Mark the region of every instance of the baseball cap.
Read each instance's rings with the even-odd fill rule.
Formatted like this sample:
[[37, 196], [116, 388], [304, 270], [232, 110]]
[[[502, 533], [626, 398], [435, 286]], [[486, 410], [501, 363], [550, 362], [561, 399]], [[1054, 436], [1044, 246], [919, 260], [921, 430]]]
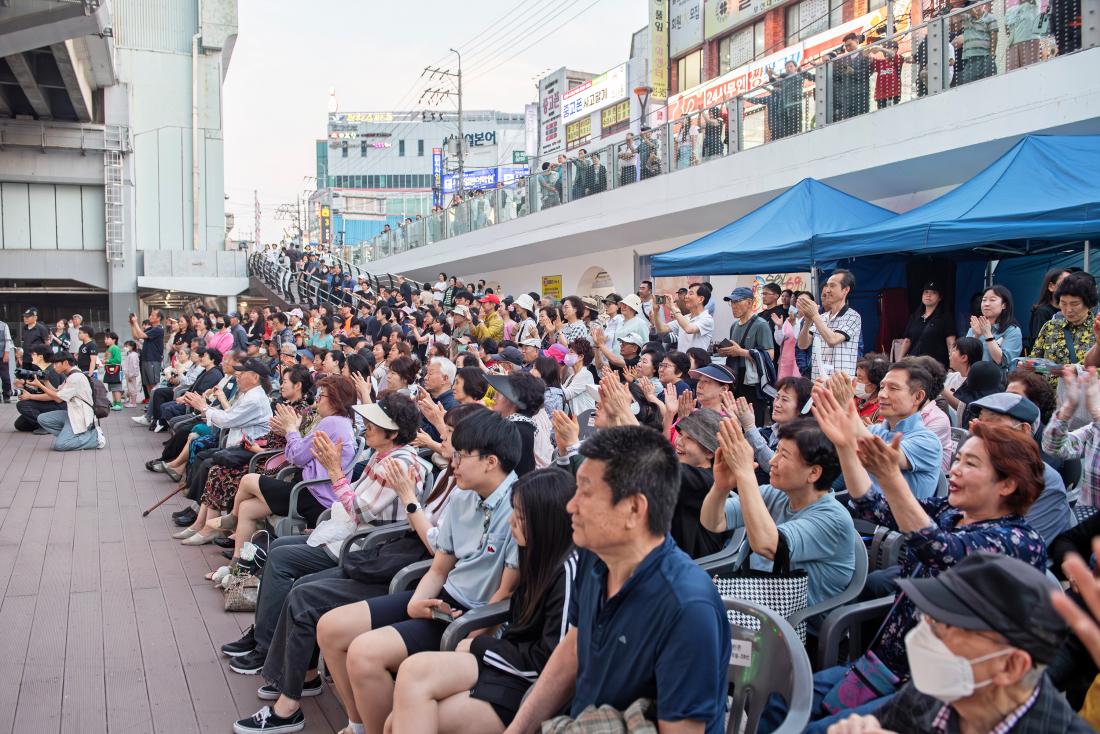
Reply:
[[235, 371], [239, 373], [244, 372], [251, 372], [256, 374], [263, 378], [269, 379], [271, 375], [270, 369], [262, 362], [254, 358], [250, 358], [244, 360], [236, 365]]
[[718, 447], [717, 433], [718, 435], [721, 419], [720, 414], [713, 410], [704, 408], [694, 411], [679, 421], [676, 425], [678, 431], [685, 434], [700, 444], [708, 451], [712, 453], [716, 452]]
[[730, 302], [737, 302], [752, 299], [753, 295], [751, 288], [741, 286], [733, 289], [729, 295], [724, 298], [725, 301]]
[[491, 303], [499, 306], [501, 302], [499, 298], [496, 294], [487, 294], [478, 301], [481, 303]]
[[642, 303], [640, 297], [634, 293], [630, 293], [621, 299], [621, 305], [631, 308], [634, 312], [639, 314], [642, 313]]
[[38, 309], [34, 307], [30, 307], [24, 311], [23, 315], [24, 317], [33, 316], [38, 316]]
[[517, 347], [509, 346], [501, 350], [496, 357], [496, 361], [500, 362], [501, 361], [508, 362], [514, 365], [521, 366], [523, 365], [523, 361], [522, 354]]
[[711, 364], [697, 369], [693, 369], [689, 371], [690, 376], [697, 379], [701, 377], [707, 377], [723, 384], [732, 384], [735, 380], [734, 374], [726, 367], [722, 365]]
[[599, 305], [595, 298], [589, 296], [585, 296], [580, 298], [585, 307], [593, 311], [598, 311]]
[[635, 345], [640, 348], [644, 346], [645, 342], [635, 333], [629, 332], [621, 336], [617, 337], [618, 341]]
[[450, 312], [461, 316], [467, 319], [470, 319], [470, 312], [468, 308], [464, 305], [459, 304], [451, 308]]
[[243, 319], [238, 311], [230, 311], [226, 316], [226, 318], [235, 318], [239, 320]]
[[622, 303], [623, 299], [619, 294], [612, 292], [602, 299], [605, 304], [609, 303], [614, 304]]
[[521, 410], [528, 408], [522, 400], [518, 398], [517, 394], [513, 387], [511, 377], [507, 375], [485, 374], [486, 379], [496, 392], [502, 395]]
[[1038, 407], [1026, 397], [1007, 392], [998, 392], [981, 398], [971, 403], [972, 406], [1006, 416], [1030, 425], [1034, 431], [1039, 427], [1040, 411]]
[[938, 293], [942, 293], [941, 287], [934, 281], [927, 281], [922, 287], [922, 292], [930, 290], [934, 291]]
[[365, 420], [384, 429], [394, 431], [399, 430], [399, 426], [393, 419], [388, 416], [378, 403], [369, 403], [367, 404], [357, 404], [353, 406], [353, 410], [361, 416]]
[[520, 342], [519, 343], [521, 347], [531, 347], [541, 349], [542, 344], [541, 340], [537, 339], [527, 339]]
[[1050, 663], [1059, 652], [1066, 635], [1066, 625], [1051, 605], [1050, 596], [1055, 584], [1042, 571], [1014, 557], [977, 551], [968, 554], [951, 568], [931, 578], [898, 578], [897, 584], [919, 610], [940, 622], [971, 631], [992, 631], [1006, 638], [1011, 645], [1027, 652], [1039, 663]]

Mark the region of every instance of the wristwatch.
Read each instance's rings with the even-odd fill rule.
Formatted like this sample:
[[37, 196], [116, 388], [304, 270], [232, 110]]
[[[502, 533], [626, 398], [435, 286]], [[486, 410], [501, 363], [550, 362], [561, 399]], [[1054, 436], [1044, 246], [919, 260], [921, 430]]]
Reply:
[[984, 340], [986, 342], [993, 342], [995, 341], [995, 337], [991, 337], [985, 337]]
[[411, 515], [418, 511], [420, 508], [419, 502], [411, 502], [406, 505], [406, 514]]

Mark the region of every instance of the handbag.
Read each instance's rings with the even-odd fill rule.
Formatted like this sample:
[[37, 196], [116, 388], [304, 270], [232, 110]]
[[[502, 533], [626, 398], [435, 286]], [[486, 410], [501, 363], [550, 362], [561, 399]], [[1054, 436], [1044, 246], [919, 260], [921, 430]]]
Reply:
[[255, 612], [260, 578], [250, 574], [236, 574], [228, 578], [225, 584], [226, 590], [224, 604], [224, 610], [228, 612]]
[[240, 468], [247, 467], [254, 454], [241, 446], [237, 446], [219, 450], [212, 458], [213, 465], [229, 468]]
[[255, 532], [249, 541], [242, 545], [240, 556], [237, 560], [234, 573], [250, 574], [256, 576], [260, 575], [265, 565], [271, 541], [271, 535], [268, 530], [264, 529]]
[[388, 585], [394, 576], [404, 567], [432, 557], [415, 531], [409, 531], [404, 534], [368, 548], [349, 552], [342, 561], [342, 570], [348, 578], [365, 583]]
[[[802, 570], [790, 571], [789, 566], [789, 553], [781, 533], [772, 572], [748, 570], [748, 556], [739, 570], [730, 576], [715, 575], [713, 581], [720, 596], [734, 598], [762, 606], [785, 618], [808, 607], [808, 574]], [[726, 611], [731, 624], [753, 630], [759, 630], [759, 619], [730, 609]], [[802, 621], [795, 630], [802, 642], [806, 642], [806, 622]]]
[[121, 364], [104, 364], [104, 373], [106, 377], [113, 377], [118, 376], [121, 372]]

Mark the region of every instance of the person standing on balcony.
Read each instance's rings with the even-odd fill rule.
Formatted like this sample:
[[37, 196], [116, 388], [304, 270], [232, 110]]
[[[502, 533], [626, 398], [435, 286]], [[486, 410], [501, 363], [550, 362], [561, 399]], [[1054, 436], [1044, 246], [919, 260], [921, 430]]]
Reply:
[[555, 166], [551, 162], [547, 161], [542, 164], [541, 172], [538, 177], [541, 209], [546, 209], [560, 204], [560, 196], [558, 192], [558, 174]]
[[1017, 4], [1007, 9], [1005, 15], [1005, 21], [1008, 38], [1008, 46], [1006, 54], [1006, 62], [1007, 72], [1037, 62], [1040, 56], [1041, 22], [1040, 12], [1035, 0], [1020, 0]]
[[696, 163], [694, 154], [695, 136], [690, 117], [685, 114], [679, 121], [676, 136], [676, 170], [682, 170]]
[[589, 193], [599, 193], [607, 190], [607, 169], [601, 161], [599, 153], [594, 153], [591, 158], [592, 162], [589, 172]]
[[587, 155], [587, 150], [582, 148], [578, 152], [576, 159], [573, 162], [573, 170], [574, 174], [572, 194], [573, 201], [582, 198], [589, 192], [589, 173], [590, 165], [586, 159]]
[[898, 51], [898, 45], [896, 41], [887, 41], [881, 46], [877, 46], [869, 49], [868, 54], [871, 60], [871, 68], [876, 73], [875, 88], [876, 109], [898, 104], [901, 98], [901, 72], [905, 59]]
[[834, 67], [834, 122], [867, 113], [869, 109], [869, 82], [871, 74], [871, 64], [864, 54], [856, 53], [859, 49], [862, 37], [854, 33], [849, 33], [844, 37], [842, 55], [833, 61]]
[[804, 72], [800, 72], [798, 65], [794, 60], [787, 60], [782, 74], [776, 76], [771, 66], [767, 67], [767, 75], [772, 82], [771, 93], [779, 98], [774, 104], [776, 127], [772, 132], [772, 140], [777, 139], [802, 132], [802, 108], [804, 83], [808, 75]]
[[724, 150], [723, 137], [723, 121], [718, 105], [704, 110], [701, 115], [703, 126], [702, 156], [704, 160], [723, 155]]
[[994, 63], [998, 31], [996, 18], [990, 13], [990, 5], [987, 3], [971, 6], [961, 20], [962, 33], [951, 41], [954, 46], [961, 49], [961, 75], [958, 83], [963, 84], [994, 75], [996, 71]]
[[627, 132], [626, 137], [623, 143], [618, 149], [618, 155], [620, 170], [620, 178], [619, 185], [624, 186], [632, 183], [637, 180], [637, 163], [638, 155], [635, 146], [634, 136], [632, 132]]

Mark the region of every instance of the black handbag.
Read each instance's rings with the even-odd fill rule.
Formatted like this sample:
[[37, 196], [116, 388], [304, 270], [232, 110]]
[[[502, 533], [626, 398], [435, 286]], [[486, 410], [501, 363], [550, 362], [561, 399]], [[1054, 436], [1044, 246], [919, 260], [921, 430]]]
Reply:
[[223, 449], [214, 454], [212, 458], [213, 465], [228, 468], [236, 468], [247, 467], [255, 454], [239, 446]]
[[431, 555], [418, 534], [411, 530], [404, 534], [368, 548], [349, 552], [342, 562], [342, 569], [347, 577], [364, 583], [381, 584], [388, 584], [401, 569], [416, 562], [429, 559]]

